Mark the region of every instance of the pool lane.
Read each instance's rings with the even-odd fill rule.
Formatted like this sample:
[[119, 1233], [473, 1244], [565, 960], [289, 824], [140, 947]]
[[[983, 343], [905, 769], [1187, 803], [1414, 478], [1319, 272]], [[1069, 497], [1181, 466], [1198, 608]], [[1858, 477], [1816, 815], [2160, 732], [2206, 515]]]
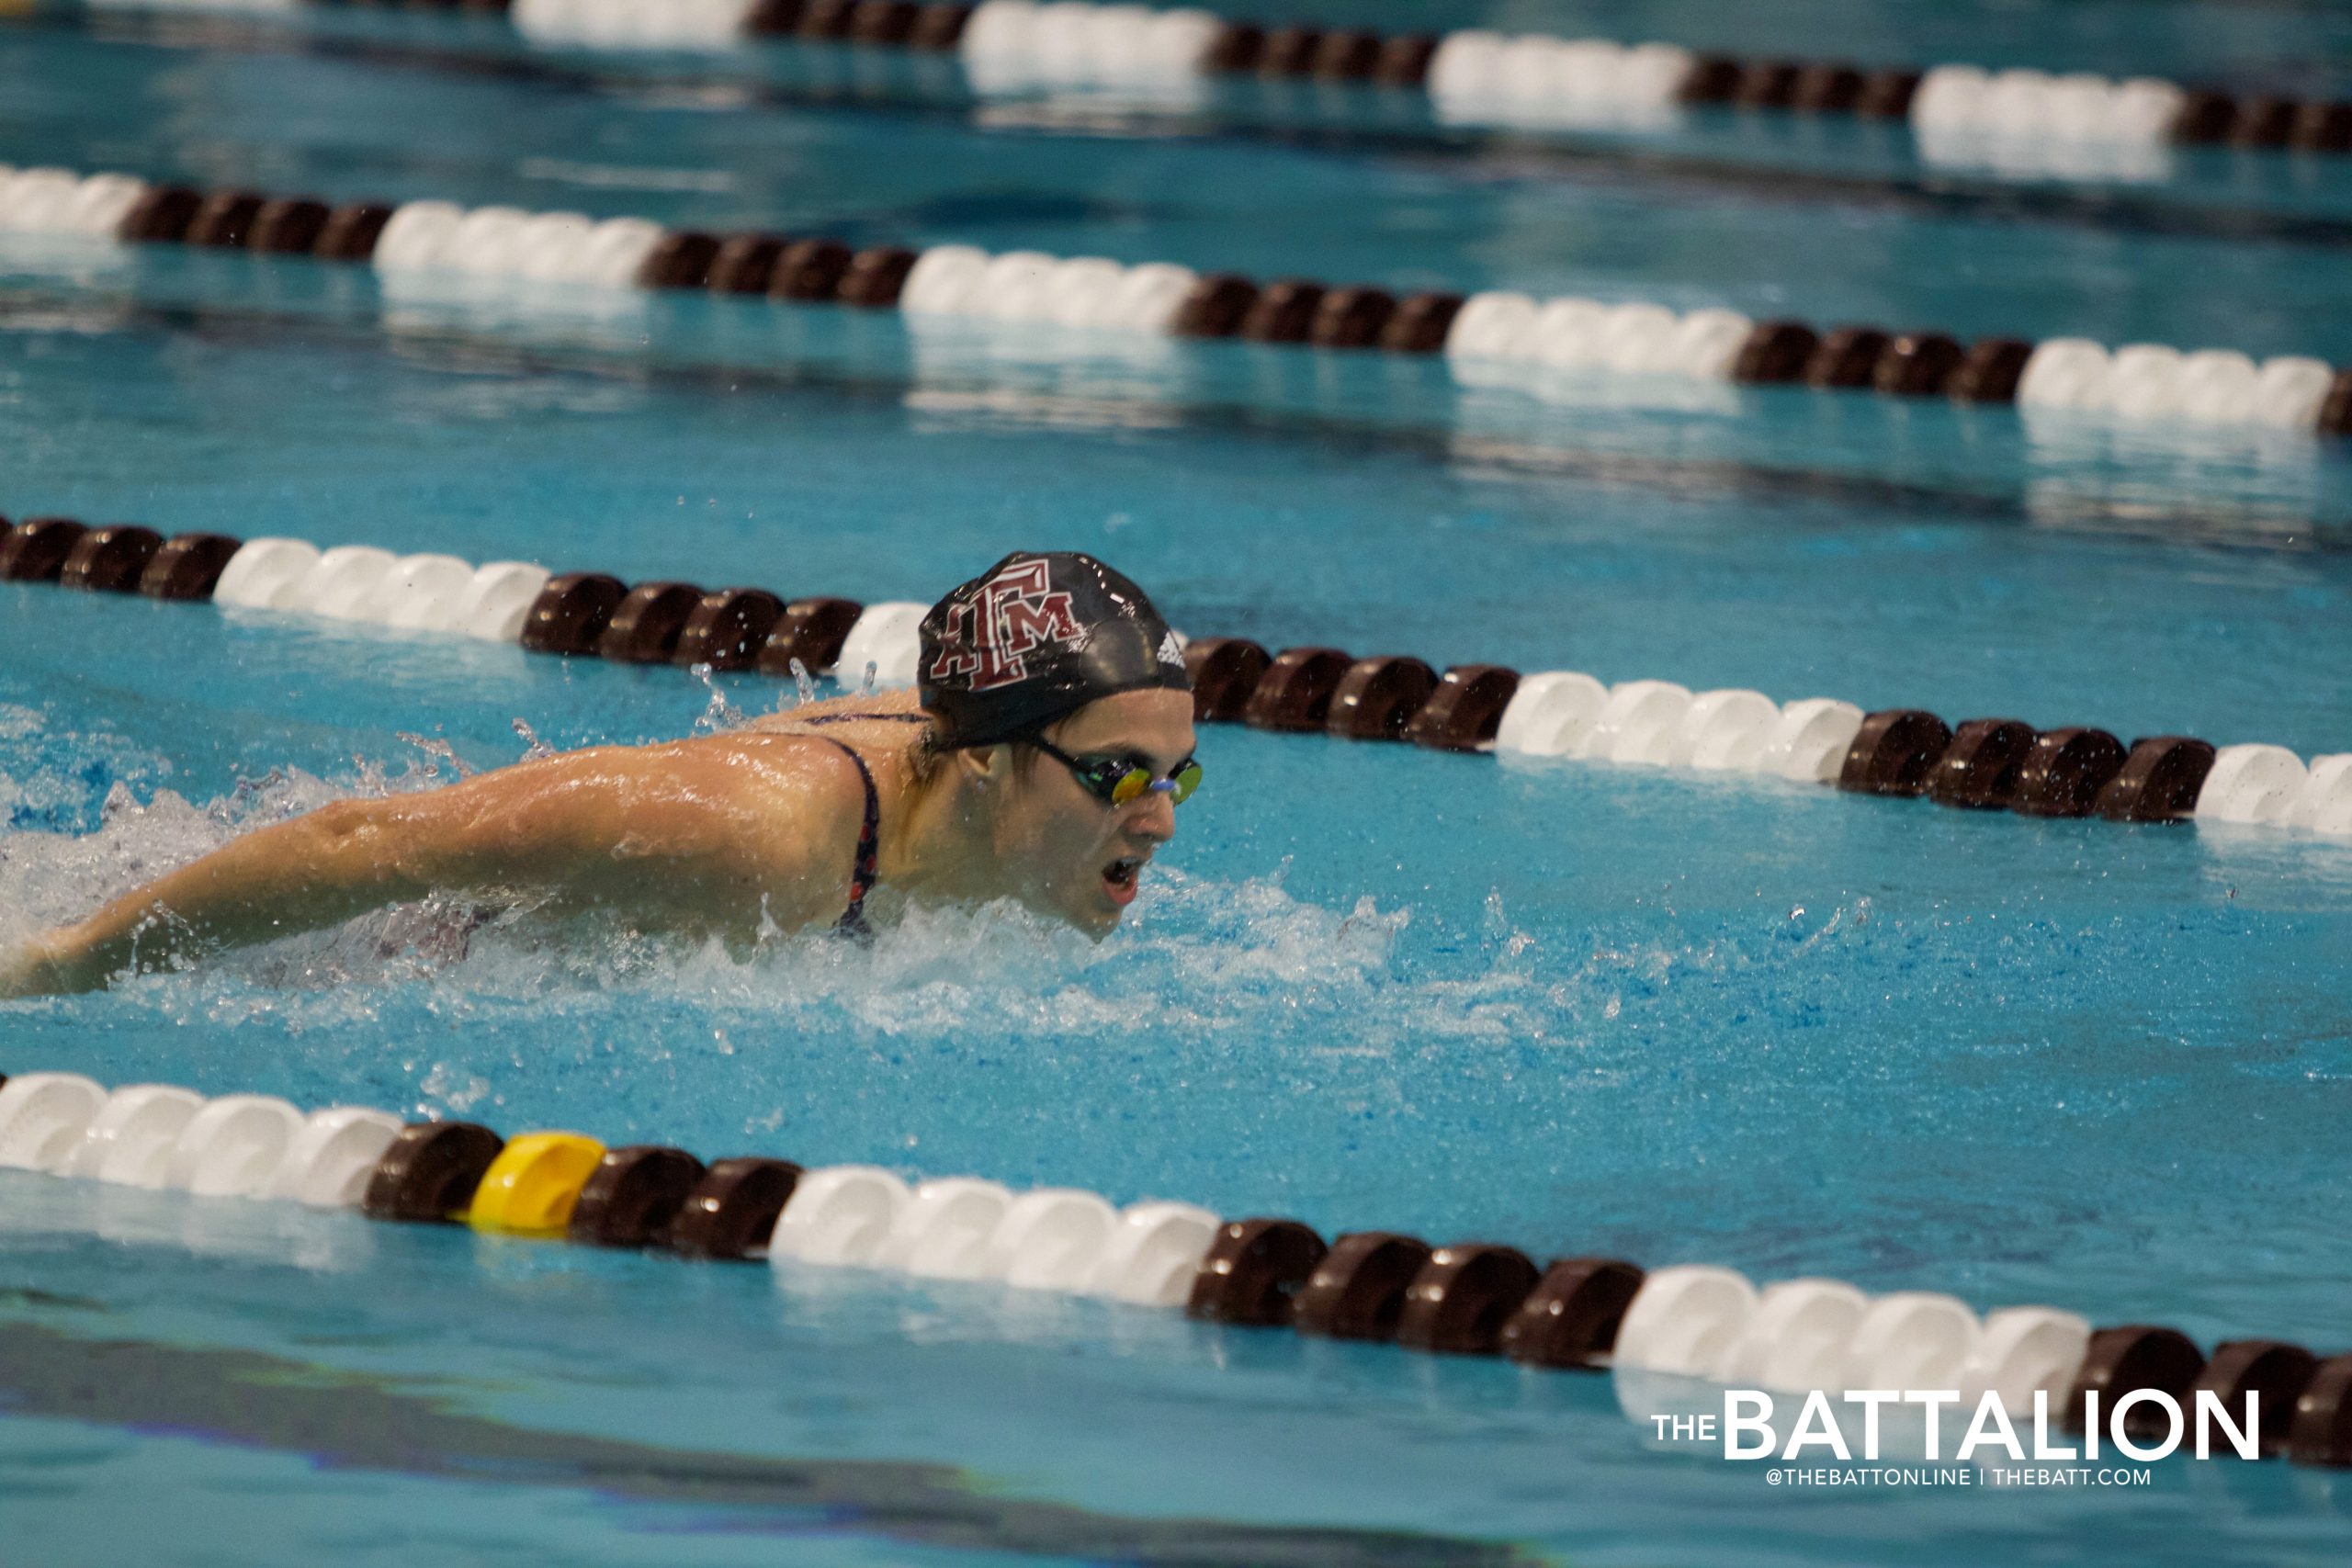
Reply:
[[[111, 995], [11, 1009], [10, 1066], [432, 1111], [724, 1152], [749, 1150], [1202, 1201], [1227, 1213], [1289, 1212], [1328, 1229], [1381, 1225], [1552, 1249], [1852, 1278], [1869, 1288], [1952, 1289], [1986, 1305], [2030, 1300], [2221, 1337], [2257, 1331], [2326, 1340], [2346, 1255], [2309, 1162], [2336, 1116], [2351, 1043], [2332, 976], [2352, 917], [2352, 848], [2310, 837], [1993, 818], [1780, 783], [1559, 762], [1514, 763], [1233, 728], [1204, 737], [1212, 773], [1125, 936], [1099, 951], [1002, 918], [923, 917], [867, 952], [795, 943], [750, 964], [618, 940], [493, 931], [454, 970], [435, 964], [410, 925], [376, 921]], [[68, 918], [138, 872], [190, 855], [228, 831], [428, 763], [403, 731], [447, 742], [475, 766], [520, 756], [516, 719], [558, 746], [686, 734], [707, 716], [707, 694], [678, 672], [531, 659], [513, 649], [238, 621], [205, 610], [21, 588], [0, 685], [13, 829], [0, 872], [14, 925]], [[774, 683], [732, 680], [727, 693], [746, 712], [775, 702]]]
[[[422, 197], [619, 212], [719, 228], [772, 226], [915, 245], [953, 241], [1283, 274], [1354, 277], [1398, 288], [1497, 286], [1800, 315], [2041, 337], [2065, 333], [2352, 359], [2352, 329], [2333, 308], [2337, 242], [2312, 243], [2286, 233], [2153, 233], [2011, 220], [1995, 209], [1935, 213], [1849, 198], [1792, 202], [1748, 191], [1647, 182], [1638, 169], [1583, 168], [1491, 181], [1407, 154], [1183, 138], [1089, 140], [844, 108], [744, 114], [718, 92], [654, 93], [628, 104], [526, 81], [376, 70], [363, 62], [156, 49], [38, 29], [0, 33], [0, 80], [9, 87], [0, 158], [343, 197]], [[2350, 168], [2313, 175], [2330, 188], [2352, 189]]]
[[[568, 1486], [628, 1504], [677, 1506], [773, 1521], [770, 1529], [797, 1535], [818, 1530], [927, 1547], [978, 1548], [1051, 1559], [1098, 1560], [1111, 1556], [1148, 1568], [1193, 1562], [1208, 1541], [1269, 1567], [1372, 1568], [1404, 1554], [1432, 1568], [1510, 1568], [1511, 1549], [1403, 1530], [1263, 1529], [1218, 1520], [1125, 1518], [989, 1495], [953, 1466], [817, 1458], [769, 1460], [535, 1430], [455, 1411], [387, 1380], [343, 1372], [313, 1363], [218, 1348], [198, 1349], [114, 1338], [91, 1340], [18, 1320], [10, 1324], [0, 1356], [0, 1383], [12, 1416], [160, 1429], [298, 1454], [326, 1472], [374, 1471], [465, 1483]], [[39, 1305], [62, 1303], [55, 1292], [28, 1292]], [[85, 1310], [98, 1303], [62, 1298]]]
[[[2335, 1145], [2352, 1055], [2339, 996], [2352, 879], [2341, 845], [1980, 817], [1787, 786], [1217, 731], [1211, 778], [1126, 936], [1093, 951], [993, 916], [919, 921], [863, 953], [794, 945], [747, 965], [621, 941], [562, 947], [503, 929], [439, 969], [384, 921], [96, 998], [8, 1007], [5, 1064], [373, 1103], [739, 1150], [1080, 1185], [1308, 1219], [1917, 1288], [2338, 1348], [2347, 1248], [2316, 1154]], [[1100, 549], [1150, 585], [1182, 626], [1644, 675], [2331, 747], [2343, 744], [2345, 554], [2303, 525], [2344, 513], [2335, 454], [2165, 450], [2172, 439], [1771, 393], [1708, 410], [1602, 411], [1451, 389], [1439, 367], [1376, 367], [1227, 345], [1072, 371], [1001, 343], [926, 344], [771, 310], [761, 376], [712, 374], [745, 316], [704, 300], [560, 344], [535, 346], [419, 307], [388, 322], [368, 289], [321, 301], [304, 268], [212, 270], [187, 257], [183, 311], [157, 319], [111, 289], [18, 286], [0, 344], [0, 422], [44, 508], [589, 564], [922, 598], [1022, 536]], [[735, 1454], [753, 1474], [817, 1453], [833, 1479], [955, 1465], [997, 1506], [1333, 1532], [1400, 1529], [1584, 1562], [1811, 1561], [2327, 1562], [2350, 1534], [2331, 1478], [2274, 1466], [2164, 1467], [2147, 1495], [1897, 1495], [1760, 1506], [1754, 1472], [1654, 1453], [1602, 1382], [1201, 1328], [1099, 1305], [623, 1258], [76, 1188], [10, 1176], [0, 1190], [0, 1313], [48, 1371], [104, 1373], [112, 1340], [168, 1374], [195, 1434], [135, 1432], [93, 1404], [0, 1422], [11, 1534], [60, 1563], [134, 1559], [208, 1533], [271, 1565], [428, 1550], [621, 1564], [677, 1558], [973, 1562], [1001, 1536], [927, 1551], [848, 1529], [812, 1538], [787, 1511], [582, 1496], [566, 1454], [692, 1488]], [[517, 755], [516, 716], [560, 743], [687, 731], [708, 695], [678, 672], [529, 660], [515, 651], [11, 586], [0, 597], [0, 909], [45, 918], [227, 830], [401, 769], [415, 730], [483, 764]], [[427, 1459], [554, 1461], [526, 1485], [386, 1464], [321, 1473], [315, 1389], [386, 1383], [442, 1442]], [[311, 315], [255, 333], [229, 305]]]
[[[2263, 1333], [2333, 1348], [2351, 1256], [2312, 1159], [2341, 1121], [2352, 1055], [2334, 976], [2352, 919], [2352, 856], [2339, 845], [1982, 817], [1784, 784], [1561, 763], [1521, 765], [1229, 729], [1204, 738], [1211, 776], [1122, 935], [1097, 950], [1001, 915], [920, 917], [865, 950], [790, 942], [747, 964], [644, 942], [492, 930], [453, 967], [384, 919], [96, 997], [7, 1008], [8, 1066], [388, 1107], [685, 1146], [1059, 1185], [1430, 1235], [1955, 1292], [1977, 1307], [2036, 1301], [2215, 1338]], [[2346, 1528], [2324, 1476], [2272, 1466], [2166, 1467], [2143, 1508], [2055, 1495], [1973, 1515], [1978, 1499], [1905, 1494], [1863, 1513], [1754, 1512], [1752, 1472], [1653, 1453], [1601, 1381], [1194, 1327], [1171, 1315], [814, 1270], [721, 1269], [9, 1175], [0, 1196], [0, 1284], [104, 1305], [42, 1320], [81, 1338], [231, 1348], [405, 1381], [445, 1410], [639, 1446], [569, 1450], [660, 1468], [646, 1449], [959, 1464], [986, 1492], [1088, 1509], [1526, 1540], [1575, 1562], [1670, 1533], [1684, 1562], [1751, 1562], [1759, 1542], [1815, 1556], [1952, 1533], [1935, 1564], [2133, 1537], [2136, 1560], [2303, 1561]], [[485, 765], [520, 754], [513, 717], [560, 743], [689, 730], [706, 698], [678, 675], [361, 635], [298, 641], [200, 610], [51, 592], [4, 613], [40, 639], [0, 638], [0, 761], [17, 823], [0, 840], [0, 909], [48, 919], [229, 831], [402, 769], [421, 731]], [[56, 1531], [69, 1505], [127, 1475], [247, 1498], [293, 1484], [270, 1452], [204, 1461], [84, 1407], [65, 1432], [11, 1421], [0, 1447], [51, 1486], [11, 1512]], [[562, 1439], [529, 1438], [536, 1488], [340, 1472], [368, 1519], [406, 1506], [448, 1530], [524, 1529], [568, 1477]], [[265, 1382], [198, 1429], [287, 1455], [334, 1447]], [[583, 1561], [625, 1561], [659, 1506], [575, 1520]], [[309, 1540], [312, 1516], [273, 1509], [264, 1540]], [[415, 1466], [450, 1474], [447, 1445]]]
[[[12, 1485], [12, 1539], [62, 1568], [168, 1551], [161, 1530], [235, 1536], [243, 1562], [293, 1568], [329, 1553], [364, 1563], [451, 1550], [470, 1562], [626, 1565], [793, 1562], [839, 1568], [1053, 1563], [1085, 1537], [969, 1528], [973, 1522], [1069, 1520], [1125, 1526], [1117, 1546], [1161, 1541], [1194, 1554], [1254, 1548], [1250, 1562], [1350, 1562], [1351, 1547], [1386, 1562], [1643, 1562], [1670, 1540], [1677, 1561], [1715, 1568], [1772, 1551], [1804, 1560], [1975, 1564], [1988, 1548], [2078, 1556], [2127, 1549], [2137, 1562], [2291, 1564], [2325, 1557], [2347, 1527], [2325, 1477], [2270, 1465], [2166, 1466], [2121, 1509], [2104, 1493], [1898, 1492], [1862, 1508], [1759, 1507], [1754, 1468], [1666, 1458], [1643, 1443], [1603, 1379], [1544, 1375], [1461, 1358], [1404, 1360], [1381, 1348], [1201, 1328], [1162, 1315], [950, 1287], [921, 1291], [871, 1278], [703, 1268], [339, 1222], [299, 1263], [281, 1239], [190, 1224], [185, 1200], [111, 1193], [116, 1240], [74, 1235], [70, 1196], [10, 1175], [0, 1280], [41, 1280], [6, 1308], [11, 1341], [49, 1357], [28, 1369], [36, 1386], [85, 1373], [73, 1399], [85, 1415], [0, 1418], [0, 1483]], [[169, 1379], [160, 1396], [198, 1418], [168, 1435], [108, 1423], [107, 1343]], [[379, 1452], [412, 1438], [372, 1468], [321, 1468], [313, 1454], [363, 1443]], [[793, 1507], [775, 1494], [816, 1487], [831, 1506]], [[963, 1538], [933, 1546], [907, 1538], [956, 1525]], [[845, 1480], [871, 1501], [864, 1515], [842, 1504]], [[93, 1506], [129, 1494], [148, 1501], [140, 1510]], [[141, 1340], [168, 1312], [169, 1339]]]
[[[2342, 62], [2352, 51], [2352, 20], [2333, 7], [2291, 0], [1974, 0], [1928, 6], [1891, 5], [1880, 0], [1783, 0], [1768, 7], [1727, 6], [1700, 0], [1486, 0], [1445, 17], [1443, 26], [1633, 40], [1663, 39], [1692, 49], [1754, 58], [1849, 59], [1875, 66], [1970, 62], [1987, 68], [2032, 67], [2052, 72], [2092, 71], [2120, 77], [2143, 73], [2324, 96], [2352, 91]], [[1404, 33], [1432, 25], [1419, 0], [1263, 0], [1245, 7], [1250, 16]]]
[[[2098, 430], [2039, 434], [2015, 418], [1792, 392], [1746, 396], [1736, 417], [1576, 409], [1450, 388], [1443, 368], [1226, 345], [1169, 347], [1165, 359], [1026, 375], [979, 343], [947, 351], [854, 313], [693, 299], [649, 321], [655, 351], [525, 348], [509, 333], [351, 327], [379, 302], [336, 297], [257, 331], [236, 316], [138, 308], [92, 291], [1, 317], [0, 372], [22, 445], [7, 509], [422, 550], [859, 598], [926, 600], [1019, 541], [1099, 549], [1154, 588], [1187, 631], [1633, 677], [1983, 715], [2337, 750], [2348, 742], [2338, 695], [2352, 671], [2345, 455], [2304, 441], [2289, 458], [2119, 450]], [[772, 346], [741, 373], [687, 353], [701, 332]], [[290, 289], [331, 280], [331, 269], [277, 264]]]
[[16, 24], [75, 28], [96, 41], [238, 53], [294, 54], [389, 72], [416, 71], [503, 81], [517, 90], [599, 96], [613, 104], [688, 104], [747, 114], [798, 109], [923, 118], [991, 133], [1118, 140], [1177, 137], [1190, 142], [1277, 143], [1332, 155], [1406, 159], [1486, 182], [1558, 178], [1638, 180], [1650, 189], [1804, 204], [1841, 203], [1884, 210], [2120, 231], [2338, 244], [2345, 241], [2352, 184], [2306, 157], [2177, 145], [2155, 154], [2144, 169], [2103, 171], [2094, 154], [2070, 177], [2052, 165], [2027, 177], [1930, 156], [1900, 124], [1717, 109], [1689, 111], [1665, 128], [1529, 129], [1459, 119], [1418, 92], [1241, 76], [1208, 77], [1178, 95], [1073, 84], [1016, 92], [976, 87], [955, 58], [916, 52], [789, 43], [671, 55], [537, 44], [486, 16], [330, 7], [272, 14], [118, 10], [46, 12]]

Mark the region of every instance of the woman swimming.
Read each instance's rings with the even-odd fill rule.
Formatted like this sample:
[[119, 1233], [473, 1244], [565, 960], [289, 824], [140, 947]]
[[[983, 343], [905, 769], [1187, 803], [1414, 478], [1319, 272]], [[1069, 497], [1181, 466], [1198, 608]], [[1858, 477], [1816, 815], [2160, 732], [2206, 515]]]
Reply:
[[0, 997], [86, 990], [210, 952], [261, 942], [439, 893], [556, 916], [600, 912], [640, 928], [719, 937], [740, 951], [768, 931], [865, 930], [866, 897], [884, 884], [909, 899], [979, 901], [1009, 897], [1099, 937], [1116, 926], [1147, 863], [1174, 831], [1173, 807], [1198, 784], [1190, 685], [1178, 642], [1139, 588], [1085, 554], [1017, 552], [940, 600], [922, 623], [918, 689], [808, 705], [721, 734], [662, 744], [600, 747], [516, 763], [420, 795], [341, 801], [244, 836], [0, 958]]

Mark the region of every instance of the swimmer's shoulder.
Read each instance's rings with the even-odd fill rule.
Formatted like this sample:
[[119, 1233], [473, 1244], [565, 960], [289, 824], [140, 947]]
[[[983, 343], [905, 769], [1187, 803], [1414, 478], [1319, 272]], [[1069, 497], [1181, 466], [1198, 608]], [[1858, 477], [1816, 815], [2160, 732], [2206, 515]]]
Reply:
[[891, 692], [831, 699], [766, 715], [727, 731], [689, 744], [730, 753], [737, 762], [782, 784], [811, 785], [854, 816], [862, 814], [866, 779], [888, 792], [904, 777], [922, 774], [921, 760], [898, 767], [920, 750], [929, 734], [930, 717], [922, 713], [912, 692]]
[[801, 704], [756, 718], [738, 731], [809, 736], [868, 745], [870, 737], [884, 745], [911, 745], [925, 733], [930, 720], [921, 708], [917, 693], [904, 689], [856, 694]]

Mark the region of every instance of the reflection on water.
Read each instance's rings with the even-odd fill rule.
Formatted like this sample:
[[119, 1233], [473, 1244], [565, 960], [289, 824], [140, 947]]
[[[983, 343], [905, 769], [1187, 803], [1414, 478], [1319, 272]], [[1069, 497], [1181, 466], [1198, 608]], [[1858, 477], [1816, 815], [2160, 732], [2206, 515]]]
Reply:
[[2173, 148], [2160, 141], [2085, 138], [2041, 132], [2007, 135], [1978, 129], [1913, 123], [1920, 158], [1931, 166], [1984, 171], [2010, 179], [2156, 185], [2171, 180], [2177, 171]]
[[2034, 406], [2019, 409], [2030, 468], [2025, 505], [2036, 525], [2159, 536], [2184, 541], [2304, 548], [2342, 540], [2342, 524], [2327, 515], [2335, 509], [2329, 468], [2341, 465], [2326, 440], [2312, 432], [2253, 424], [2220, 424], [2185, 420], [2137, 420], [2098, 412]]
[[0, 1171], [0, 1236], [22, 1240], [88, 1235], [129, 1248], [168, 1248], [207, 1258], [285, 1265], [318, 1272], [348, 1272], [367, 1267], [376, 1256], [372, 1226], [354, 1213], [315, 1209], [288, 1201], [194, 1197], [185, 1192], [139, 1189], [96, 1180]]
[[449, 271], [400, 269], [373, 275], [381, 298], [381, 320], [389, 333], [519, 333], [534, 338], [616, 350], [628, 349], [643, 344], [643, 323], [650, 296], [640, 288], [552, 284], [505, 275], [479, 275]]
[[1558, 407], [1733, 416], [1742, 411], [1739, 389], [1726, 380], [1686, 376], [1617, 374], [1596, 368], [1562, 369], [1533, 361], [1450, 357], [1445, 364], [1454, 378], [1466, 388], [1516, 392]]
[[[79, 235], [0, 229], [0, 280], [29, 279], [91, 288], [119, 288], [130, 279], [133, 265], [130, 249], [108, 240]], [[96, 331], [118, 328], [124, 323], [107, 318], [128, 305], [102, 299], [61, 306], [51, 310], [68, 330]]]
[[[370, 270], [152, 246], [127, 267], [119, 248], [76, 251], [95, 298], [19, 292], [0, 310], [0, 330], [152, 333], [161, 324], [225, 334], [311, 330], [357, 318], [413, 363], [474, 374], [431, 395], [481, 403], [483, 413], [555, 406], [584, 412], [631, 406], [634, 395], [611, 389], [650, 380], [725, 391], [820, 386], [842, 396], [884, 395], [940, 419], [1110, 430], [1226, 424], [1335, 443], [1479, 454], [1476, 461], [1663, 489], [1838, 499], [1866, 513], [2036, 522], [2041, 526], [2249, 545], [2335, 546], [2352, 516], [2352, 470], [2336, 444], [2300, 431], [2110, 420], [2058, 410], [1959, 407], [1945, 402], [1491, 363], [1176, 338], [617, 289], [531, 288], [447, 273], [378, 276]], [[266, 310], [205, 304], [230, 277]]]

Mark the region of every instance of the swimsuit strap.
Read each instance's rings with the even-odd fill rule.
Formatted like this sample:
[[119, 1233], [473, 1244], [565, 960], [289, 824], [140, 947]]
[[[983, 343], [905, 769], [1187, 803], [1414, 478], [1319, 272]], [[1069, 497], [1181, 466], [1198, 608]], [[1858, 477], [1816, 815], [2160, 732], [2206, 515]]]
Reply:
[[876, 881], [880, 809], [877, 789], [868, 765], [856, 751], [844, 743], [820, 737], [827, 743], [836, 746], [856, 767], [864, 790], [864, 807], [861, 830], [856, 850], [850, 899], [846, 910], [836, 924], [835, 930], [855, 935], [866, 935], [869, 930], [863, 912], [864, 901]]
[[921, 713], [890, 712], [887, 713], [839, 713], [814, 716], [794, 722], [811, 727], [857, 721], [874, 721], [923, 723], [931, 723], [931, 716]]

